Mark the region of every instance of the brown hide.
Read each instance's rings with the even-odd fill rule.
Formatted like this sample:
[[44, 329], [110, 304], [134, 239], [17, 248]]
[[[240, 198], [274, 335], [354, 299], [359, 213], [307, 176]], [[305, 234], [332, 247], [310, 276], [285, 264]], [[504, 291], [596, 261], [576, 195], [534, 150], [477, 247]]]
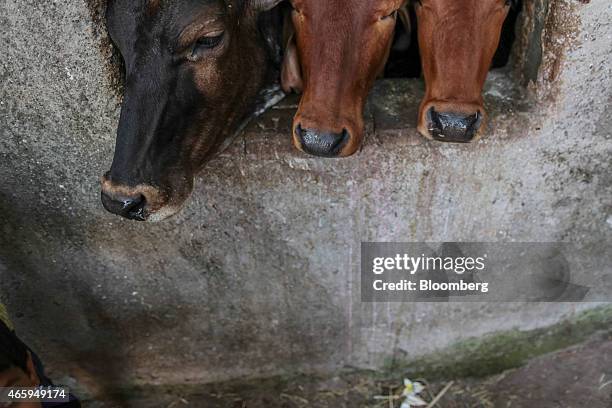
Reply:
[[331, 157], [348, 156], [354, 153], [361, 145], [364, 133], [363, 109], [369, 92], [377, 76], [383, 69], [389, 52], [397, 17], [397, 11], [403, 4], [404, 0], [293, 0], [292, 22], [295, 29], [294, 42], [289, 44], [283, 72], [283, 82], [285, 90], [303, 88], [303, 94], [293, 124], [293, 143], [298, 149], [315, 155]]
[[[509, 2], [504, 0], [423, 0], [414, 4], [418, 23], [418, 34], [426, 92], [419, 109], [418, 126], [419, 132], [426, 137], [444, 141], [444, 135], [437, 137], [441, 131], [431, 118], [431, 112], [450, 117], [444, 124], [446, 135], [454, 133], [458, 136], [452, 141], [467, 142], [475, 140], [481, 135], [484, 124], [485, 111], [482, 95], [483, 86], [499, 41], [502, 26], [509, 9]], [[456, 123], [478, 117], [477, 123], [473, 122], [473, 133], [461, 135], [459, 129], [453, 129], [453, 117]]]

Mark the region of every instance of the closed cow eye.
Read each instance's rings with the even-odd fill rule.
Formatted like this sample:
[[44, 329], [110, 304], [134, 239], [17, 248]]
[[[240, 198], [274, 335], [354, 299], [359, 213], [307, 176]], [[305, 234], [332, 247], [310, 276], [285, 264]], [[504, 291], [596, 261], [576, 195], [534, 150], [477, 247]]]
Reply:
[[197, 42], [197, 46], [200, 47], [209, 48], [213, 48], [217, 46], [221, 42], [223, 35], [224, 34], [219, 34], [221, 35], [203, 37], [198, 40]]
[[395, 19], [397, 17], [398, 11], [399, 10], [394, 10], [393, 12], [389, 14], [382, 17], [381, 16], [381, 20], [385, 20], [391, 18]]
[[199, 38], [194, 44], [189, 55], [188, 54], [188, 59], [194, 61], [206, 54], [208, 52], [217, 47], [221, 44], [224, 37], [224, 31], [219, 33], [212, 33], [212, 35], [207, 35]]

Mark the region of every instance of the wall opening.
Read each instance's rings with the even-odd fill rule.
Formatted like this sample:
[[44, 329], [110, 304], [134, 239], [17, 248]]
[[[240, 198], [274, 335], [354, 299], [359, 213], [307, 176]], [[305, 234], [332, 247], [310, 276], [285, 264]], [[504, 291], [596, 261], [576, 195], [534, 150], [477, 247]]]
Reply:
[[[409, 7], [411, 30], [407, 30], [403, 23], [398, 19], [394, 40], [389, 59], [385, 68], [384, 78], [420, 78], [422, 73], [419, 48], [417, 34], [417, 21], [413, 4]], [[522, 8], [522, 0], [516, 0], [511, 8], [503, 26], [499, 45], [492, 62], [491, 69], [502, 68], [507, 66], [512, 54], [512, 50], [516, 39], [517, 25]]]

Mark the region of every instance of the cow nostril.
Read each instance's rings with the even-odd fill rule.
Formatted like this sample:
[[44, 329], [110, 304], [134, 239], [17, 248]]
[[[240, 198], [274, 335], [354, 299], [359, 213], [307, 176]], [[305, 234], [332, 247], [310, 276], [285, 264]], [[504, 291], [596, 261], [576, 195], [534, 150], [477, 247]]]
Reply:
[[338, 156], [350, 138], [350, 134], [346, 128], [343, 128], [340, 133], [328, 132], [323, 132], [316, 129], [303, 129], [300, 123], [295, 128], [295, 133], [301, 148], [304, 152], [317, 156], [324, 157], [334, 157]]
[[103, 191], [101, 194], [101, 200], [105, 209], [112, 213], [132, 220], [141, 221], [146, 221], [146, 216], [145, 211], [146, 199], [142, 194], [131, 197], [112, 197]]
[[341, 140], [344, 141], [349, 139], [350, 137], [350, 135], [347, 129], [345, 128], [343, 128], [342, 132], [342, 136]]
[[444, 142], [467, 143], [472, 141], [477, 133], [482, 122], [482, 115], [479, 110], [474, 114], [468, 115], [452, 112], [438, 112], [432, 107], [427, 112], [428, 129], [433, 139]]
[[302, 123], [298, 123], [295, 129], [296, 137], [297, 135], [300, 139], [302, 136], [302, 134], [303, 130], [301, 124]]
[[438, 114], [432, 106], [428, 111], [427, 113], [428, 125], [428, 129], [431, 133], [432, 132], [438, 131], [442, 129], [442, 125]]

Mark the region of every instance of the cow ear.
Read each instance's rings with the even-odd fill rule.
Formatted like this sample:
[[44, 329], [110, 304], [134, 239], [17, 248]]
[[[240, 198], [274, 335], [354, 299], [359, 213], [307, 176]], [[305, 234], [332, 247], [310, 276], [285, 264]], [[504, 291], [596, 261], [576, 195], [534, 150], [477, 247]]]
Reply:
[[281, 70], [281, 85], [284, 92], [288, 94], [292, 92], [301, 93], [303, 89], [303, 84], [299, 59], [295, 37], [295, 29], [291, 19], [291, 13], [287, 12], [284, 17], [283, 32], [283, 41], [285, 45], [282, 65]]
[[303, 84], [299, 59], [296, 45], [293, 36], [291, 36], [286, 47], [281, 71], [281, 82], [282, 88], [285, 93], [289, 93], [293, 92], [297, 93], [301, 93], [303, 89]]
[[273, 8], [285, 0], [251, 0], [253, 8], [259, 11], [265, 11], [269, 10]]

